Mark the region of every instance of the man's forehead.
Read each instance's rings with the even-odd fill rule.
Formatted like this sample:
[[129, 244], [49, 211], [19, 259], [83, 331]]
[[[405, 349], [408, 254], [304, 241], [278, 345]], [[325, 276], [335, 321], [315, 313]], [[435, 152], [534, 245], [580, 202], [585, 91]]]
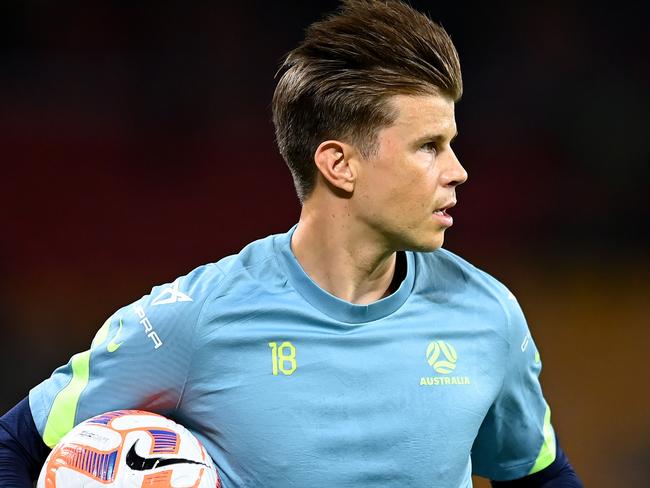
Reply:
[[431, 132], [440, 135], [445, 135], [451, 138], [456, 134], [454, 103], [450, 98], [432, 93], [431, 95], [396, 95], [391, 98], [390, 102], [396, 111], [397, 116], [393, 125], [394, 127], [417, 132]]

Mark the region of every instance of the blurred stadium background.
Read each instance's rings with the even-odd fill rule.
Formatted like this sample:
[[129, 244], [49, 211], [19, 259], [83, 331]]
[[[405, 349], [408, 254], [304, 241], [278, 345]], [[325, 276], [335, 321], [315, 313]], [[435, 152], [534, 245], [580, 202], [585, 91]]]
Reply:
[[[59, 2], [2, 2], [0, 8], [0, 157], [2, 166], [0, 272], [1, 411], [6, 410], [73, 353], [86, 349], [94, 332], [115, 309], [140, 297], [154, 284], [166, 282], [200, 264], [234, 252], [253, 239], [288, 229], [300, 214], [289, 174], [274, 146], [269, 106], [279, 59], [300, 40], [305, 26], [336, 7], [337, 1], [281, 2], [88, 2], [73, 5]], [[646, 19], [636, 3], [431, 2], [411, 2], [447, 27], [460, 52], [466, 92], [456, 111], [460, 134], [455, 147], [471, 178], [460, 190], [455, 225], [444, 244], [507, 283], [519, 297], [544, 360], [543, 384], [562, 443], [589, 488], [650, 486], [650, 395], [647, 347], [650, 341], [649, 219], [648, 42]]]

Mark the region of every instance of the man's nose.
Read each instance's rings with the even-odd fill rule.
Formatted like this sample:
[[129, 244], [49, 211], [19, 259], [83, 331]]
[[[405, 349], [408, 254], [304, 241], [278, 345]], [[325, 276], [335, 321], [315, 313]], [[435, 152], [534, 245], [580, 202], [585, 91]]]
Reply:
[[457, 186], [465, 182], [468, 178], [468, 174], [464, 167], [463, 167], [453, 151], [454, 150], [450, 150], [450, 159], [447, 167], [442, 175], [442, 182], [444, 186]]

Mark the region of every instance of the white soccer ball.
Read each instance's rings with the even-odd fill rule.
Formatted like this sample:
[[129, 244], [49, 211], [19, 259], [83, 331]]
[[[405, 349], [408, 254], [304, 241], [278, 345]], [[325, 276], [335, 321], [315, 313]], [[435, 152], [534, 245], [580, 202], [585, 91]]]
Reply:
[[221, 482], [212, 460], [196, 437], [182, 426], [163, 416], [148, 412], [135, 410], [122, 410], [105, 413], [80, 423], [62, 438], [49, 455], [40, 473], [36, 488], [221, 488]]

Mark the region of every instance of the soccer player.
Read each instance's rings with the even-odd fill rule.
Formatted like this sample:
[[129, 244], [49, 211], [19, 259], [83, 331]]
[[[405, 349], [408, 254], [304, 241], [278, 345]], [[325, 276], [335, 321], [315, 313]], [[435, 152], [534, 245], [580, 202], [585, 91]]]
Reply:
[[244, 487], [418, 487], [465, 488], [471, 486], [471, 473], [490, 478], [495, 486], [582, 487], [558, 443], [539, 383], [540, 357], [515, 297], [498, 281], [442, 247], [445, 232], [452, 224], [450, 210], [456, 203], [456, 189], [468, 176], [450, 146], [458, 130], [453, 109], [463, 90], [457, 53], [446, 32], [424, 15], [396, 1], [347, 0], [337, 13], [309, 27], [304, 41], [288, 55], [273, 100], [273, 115], [279, 149], [290, 168], [303, 209], [298, 223], [287, 232], [250, 243], [240, 253], [196, 269], [115, 312], [98, 331], [89, 350], [75, 355], [1, 419], [0, 486], [28, 487], [37, 475], [48, 451], [78, 422], [109, 410], [132, 408], [154, 411], [177, 419], [200, 438], [217, 464], [225, 488]]

